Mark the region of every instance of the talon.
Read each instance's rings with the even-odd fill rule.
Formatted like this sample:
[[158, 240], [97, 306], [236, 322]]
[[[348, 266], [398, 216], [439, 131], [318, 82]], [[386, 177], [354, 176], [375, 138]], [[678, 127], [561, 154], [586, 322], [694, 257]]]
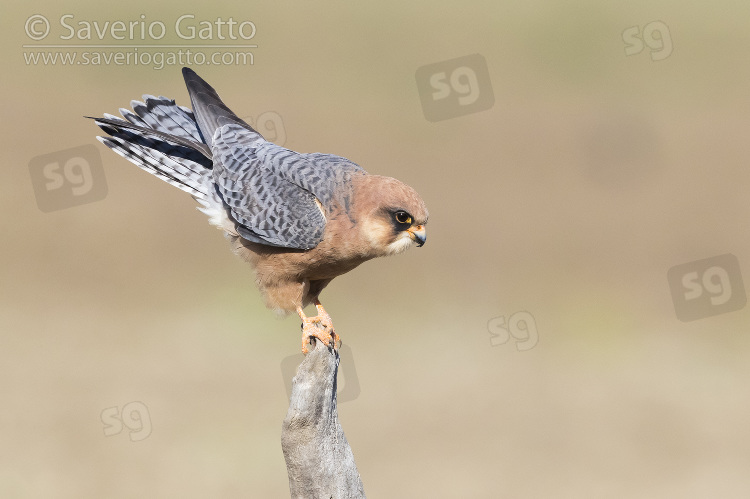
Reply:
[[[297, 307], [297, 312], [302, 321], [302, 352], [306, 355], [309, 351], [307, 346], [308, 342], [312, 342], [313, 338], [320, 340], [325, 344], [335, 349], [341, 347], [341, 340], [339, 335], [335, 332], [330, 315], [326, 313], [319, 301], [315, 300], [315, 305], [319, 315], [312, 317], [307, 317], [304, 313], [301, 307]], [[323, 329], [319, 328], [317, 324], [323, 325]]]

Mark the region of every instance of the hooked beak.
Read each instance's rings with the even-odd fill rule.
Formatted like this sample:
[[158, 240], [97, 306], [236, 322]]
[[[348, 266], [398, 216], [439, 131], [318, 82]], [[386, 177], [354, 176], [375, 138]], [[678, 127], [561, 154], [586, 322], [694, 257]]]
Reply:
[[407, 230], [414, 241], [417, 242], [417, 246], [420, 247], [424, 245], [426, 241], [426, 231], [424, 225], [418, 225], [413, 227], [412, 227]]

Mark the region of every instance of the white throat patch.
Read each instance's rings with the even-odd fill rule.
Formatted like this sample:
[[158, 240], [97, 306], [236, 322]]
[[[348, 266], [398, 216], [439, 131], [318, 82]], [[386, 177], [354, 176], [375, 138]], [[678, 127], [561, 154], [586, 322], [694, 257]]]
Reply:
[[387, 255], [393, 255], [401, 253], [405, 251], [414, 244], [417, 243], [411, 238], [407, 232], [403, 232], [395, 241], [387, 246], [386, 251]]

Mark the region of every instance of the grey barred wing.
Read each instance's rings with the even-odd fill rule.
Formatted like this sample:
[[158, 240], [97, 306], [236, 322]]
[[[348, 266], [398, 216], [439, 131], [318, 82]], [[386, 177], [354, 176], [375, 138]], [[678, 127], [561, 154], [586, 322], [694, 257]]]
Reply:
[[325, 155], [299, 154], [266, 141], [236, 125], [224, 125], [215, 134], [212, 146], [214, 166], [214, 180], [217, 190], [234, 221], [241, 236], [248, 240], [267, 245], [306, 250], [314, 247], [322, 240], [326, 222], [323, 211], [335, 197], [337, 189], [346, 189], [347, 175], [362, 169], [345, 159], [333, 156], [331, 161], [325, 161]]

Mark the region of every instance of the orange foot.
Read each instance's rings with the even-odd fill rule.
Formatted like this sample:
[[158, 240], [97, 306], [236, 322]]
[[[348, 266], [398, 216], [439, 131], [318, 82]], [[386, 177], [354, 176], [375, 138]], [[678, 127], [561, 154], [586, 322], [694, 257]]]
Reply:
[[[302, 352], [306, 355], [308, 352], [307, 344], [312, 342], [312, 338], [316, 338], [335, 349], [337, 348], [336, 344], [341, 342], [340, 337], [335, 333], [331, 317], [325, 310], [320, 302], [316, 299], [315, 305], [319, 315], [312, 317], [307, 317], [304, 313], [301, 307], [297, 307], [297, 312], [302, 321]], [[322, 330], [315, 324], [320, 323], [324, 328]]]

